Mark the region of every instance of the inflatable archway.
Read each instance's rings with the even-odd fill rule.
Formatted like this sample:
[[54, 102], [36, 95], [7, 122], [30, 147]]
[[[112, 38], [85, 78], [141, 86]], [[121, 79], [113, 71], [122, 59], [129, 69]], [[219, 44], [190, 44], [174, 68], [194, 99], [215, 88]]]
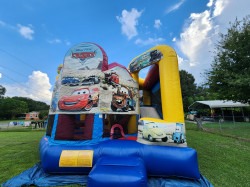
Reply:
[[[132, 60], [128, 69], [117, 63], [108, 64], [108, 59], [106, 53], [100, 46], [93, 43], [80, 43], [69, 50], [66, 54], [54, 87], [46, 135], [40, 142], [40, 154], [43, 170], [48, 173], [77, 174], [88, 174], [88, 186], [147, 186], [148, 177], [154, 176], [169, 177], [173, 176], [182, 178], [199, 179], [200, 175], [198, 167], [197, 154], [194, 149], [187, 147], [185, 135], [185, 128], [181, 94], [177, 58], [176, 53], [172, 48], [162, 45], [153, 48]], [[138, 71], [147, 66], [152, 66], [145, 80], [139, 78]]]

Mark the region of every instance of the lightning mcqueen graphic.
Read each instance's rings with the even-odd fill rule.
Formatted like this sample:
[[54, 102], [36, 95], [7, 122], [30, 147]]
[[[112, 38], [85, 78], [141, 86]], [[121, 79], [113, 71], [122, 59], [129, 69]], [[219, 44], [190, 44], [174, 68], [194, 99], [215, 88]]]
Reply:
[[98, 106], [99, 96], [99, 90], [98, 88], [94, 88], [90, 90], [89, 88], [82, 88], [74, 90], [70, 96], [65, 96], [61, 97], [58, 103], [58, 107], [60, 110], [77, 111], [81, 110], [85, 111], [89, 111], [93, 108], [91, 107], [96, 107]]

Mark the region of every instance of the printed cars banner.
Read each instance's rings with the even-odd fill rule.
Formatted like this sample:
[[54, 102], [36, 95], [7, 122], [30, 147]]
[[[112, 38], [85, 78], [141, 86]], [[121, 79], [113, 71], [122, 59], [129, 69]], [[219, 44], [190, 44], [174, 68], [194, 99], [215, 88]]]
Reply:
[[172, 146], [186, 147], [187, 145], [186, 141], [185, 128], [185, 124], [183, 123], [174, 123], [165, 122], [164, 120], [151, 118], [142, 118], [139, 120], [138, 131], [138, 137], [137, 141], [143, 144], [155, 145]]
[[144, 53], [138, 57], [133, 60], [129, 65], [129, 68], [130, 72], [137, 72], [144, 68], [153, 64], [161, 60], [163, 56], [161, 52], [158, 50], [151, 50]]
[[138, 92], [138, 85], [127, 70], [127, 69], [117, 66], [105, 71], [103, 70], [107, 59], [105, 52], [98, 45], [90, 43], [82, 43], [71, 48], [67, 53], [64, 60], [64, 63], [59, 76], [54, 87], [51, 106], [50, 109], [50, 114], [61, 113], [69, 114], [92, 113], [115, 113], [138, 114], [138, 101], [139, 97]]

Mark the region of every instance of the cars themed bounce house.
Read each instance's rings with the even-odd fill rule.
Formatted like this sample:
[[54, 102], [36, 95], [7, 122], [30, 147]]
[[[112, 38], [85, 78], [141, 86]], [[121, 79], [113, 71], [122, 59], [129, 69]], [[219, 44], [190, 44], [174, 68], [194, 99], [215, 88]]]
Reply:
[[[176, 186], [213, 186], [199, 173], [197, 154], [195, 150], [187, 146], [178, 64], [176, 53], [171, 47], [164, 45], [154, 47], [133, 59], [127, 68], [117, 63], [108, 64], [108, 58], [105, 52], [99, 45], [92, 43], [81, 43], [74, 46], [66, 53], [63, 65], [59, 66], [50, 109], [46, 134], [40, 142], [40, 149], [41, 167], [44, 173], [52, 175], [61, 175], [66, 180], [66, 175], [86, 175], [86, 186], [91, 187], [117, 187]], [[145, 79], [139, 78], [139, 71], [148, 66], [151, 66]]]

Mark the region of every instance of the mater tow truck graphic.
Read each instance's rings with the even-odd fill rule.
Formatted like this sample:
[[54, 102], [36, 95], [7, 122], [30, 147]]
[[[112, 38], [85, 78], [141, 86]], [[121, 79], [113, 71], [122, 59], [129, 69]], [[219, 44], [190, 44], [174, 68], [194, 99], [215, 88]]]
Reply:
[[111, 106], [112, 111], [123, 112], [134, 111], [136, 106], [136, 101], [134, 99], [134, 95], [130, 89], [126, 87], [119, 85], [118, 86], [117, 91], [112, 93], [112, 97]]

